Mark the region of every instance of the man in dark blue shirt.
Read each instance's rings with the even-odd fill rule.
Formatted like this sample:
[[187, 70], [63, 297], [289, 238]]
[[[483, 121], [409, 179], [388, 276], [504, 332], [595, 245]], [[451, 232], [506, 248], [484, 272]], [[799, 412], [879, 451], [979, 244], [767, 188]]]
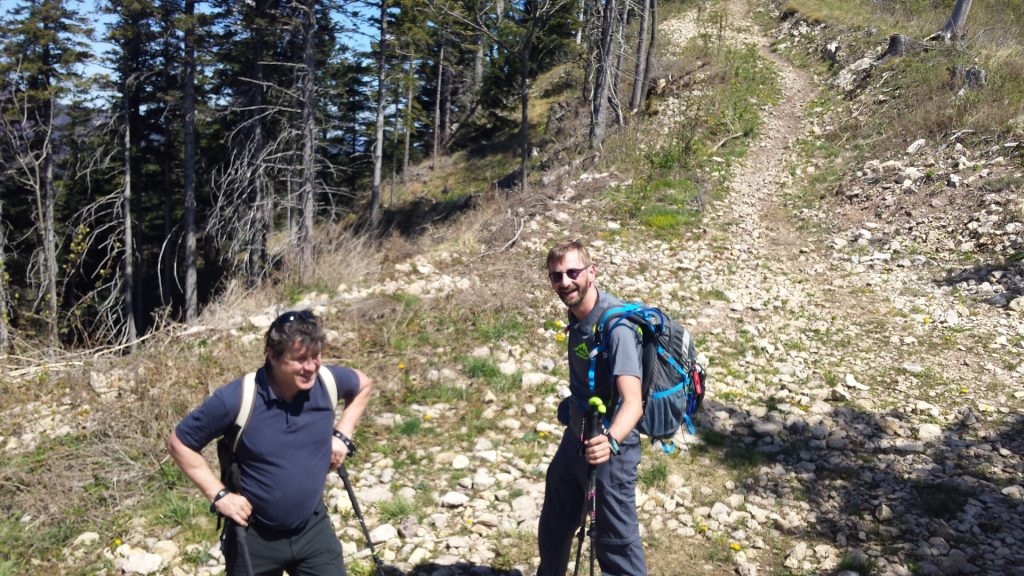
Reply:
[[[328, 365], [329, 378], [320, 377], [320, 356], [326, 337], [318, 319], [309, 310], [284, 313], [273, 322], [265, 336], [265, 365], [255, 373], [255, 392], [248, 421], [234, 451], [239, 486], [225, 486], [200, 453], [208, 443], [226, 434], [234, 425], [242, 405], [243, 377], [219, 389], [179, 423], [167, 442], [171, 457], [211, 502], [211, 509], [244, 530], [250, 558], [240, 557], [235, 532], [226, 528], [221, 538], [229, 576], [242, 574], [246, 559], [251, 561], [253, 574], [282, 574], [286, 569], [291, 576], [345, 576], [341, 547], [327, 515], [322, 496], [327, 471], [338, 468], [355, 446], [350, 439], [369, 402], [372, 381], [357, 369]], [[337, 425], [331, 396], [346, 402]], [[332, 379], [336, 395], [326, 389]]]
[[[600, 355], [594, 367], [594, 390], [590, 391], [590, 356], [595, 347], [595, 326], [607, 309], [622, 305], [622, 301], [607, 292], [599, 291], [595, 283], [596, 269], [585, 247], [577, 241], [566, 241], [549, 250], [547, 258], [548, 277], [552, 288], [569, 310], [568, 351], [571, 396], [559, 406], [559, 418], [567, 427], [557, 451], [547, 470], [544, 501], [539, 522], [538, 541], [540, 560], [537, 576], [565, 576], [573, 532], [578, 528], [585, 507], [590, 468], [595, 469], [596, 507], [594, 546], [602, 574], [606, 576], [645, 576], [647, 571], [637, 518], [635, 491], [641, 450], [639, 434], [635, 427], [643, 413], [641, 343], [637, 332], [626, 323], [611, 330], [606, 353]], [[584, 423], [590, 395], [599, 396], [609, 408], [608, 419], [594, 437], [587, 439]], [[612, 398], [620, 399], [616, 406], [610, 405]]]

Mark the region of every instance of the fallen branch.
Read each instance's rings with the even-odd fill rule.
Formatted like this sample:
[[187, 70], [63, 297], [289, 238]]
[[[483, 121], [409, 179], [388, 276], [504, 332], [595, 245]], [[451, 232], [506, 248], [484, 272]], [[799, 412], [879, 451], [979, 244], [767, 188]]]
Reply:
[[743, 135], [743, 133], [739, 132], [726, 137], [722, 140], [715, 146], [710, 149], [709, 152], [713, 152], [724, 145], [728, 141]]
[[71, 361], [69, 362], [62, 362], [31, 366], [11, 371], [7, 373], [8, 376], [13, 377], [18, 377], [26, 375], [33, 375], [42, 372], [67, 368], [81, 367], [84, 363], [80, 361]]

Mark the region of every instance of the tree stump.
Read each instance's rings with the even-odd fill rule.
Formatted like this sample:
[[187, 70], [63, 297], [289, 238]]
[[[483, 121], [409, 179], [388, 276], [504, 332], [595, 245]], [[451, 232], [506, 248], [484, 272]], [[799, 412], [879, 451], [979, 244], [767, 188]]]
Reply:
[[880, 62], [890, 57], [901, 57], [906, 55], [907, 45], [907, 36], [900, 34], [895, 34], [889, 37], [889, 43], [885, 52], [880, 55], [876, 60], [876, 62]]
[[975, 65], [969, 67], [959, 64], [949, 68], [950, 76], [950, 84], [952, 89], [960, 91], [965, 89], [975, 91], [981, 90], [987, 83], [986, 72]]

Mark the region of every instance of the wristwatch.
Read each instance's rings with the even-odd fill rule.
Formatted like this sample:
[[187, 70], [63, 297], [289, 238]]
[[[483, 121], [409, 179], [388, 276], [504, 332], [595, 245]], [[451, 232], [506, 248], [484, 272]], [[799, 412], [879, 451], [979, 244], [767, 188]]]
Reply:
[[610, 446], [611, 453], [614, 457], [621, 453], [621, 449], [618, 442], [611, 434], [606, 432], [605, 435], [608, 439]]
[[222, 489], [215, 495], [210, 504], [210, 510], [211, 514], [218, 514], [216, 507], [216, 503], [221, 499], [232, 492], [226, 488]]
[[339, 439], [346, 447], [348, 451], [348, 455], [354, 455], [357, 450], [355, 443], [347, 436], [336, 428], [333, 432], [333, 436]]

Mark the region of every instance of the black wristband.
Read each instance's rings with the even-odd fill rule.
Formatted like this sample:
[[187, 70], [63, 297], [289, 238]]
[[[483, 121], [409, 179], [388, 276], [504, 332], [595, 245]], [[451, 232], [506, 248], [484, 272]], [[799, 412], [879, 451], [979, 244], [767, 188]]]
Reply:
[[621, 448], [618, 442], [611, 434], [606, 432], [605, 435], [609, 441], [611, 454], [615, 456], [619, 455], [621, 451]]
[[213, 514], [218, 514], [216, 507], [216, 503], [221, 499], [232, 492], [226, 488], [219, 491], [212, 500], [210, 504], [210, 512]]
[[348, 455], [354, 455], [357, 451], [355, 443], [347, 436], [340, 431], [335, 429], [333, 432], [333, 436], [339, 439], [346, 447], [348, 451]]

